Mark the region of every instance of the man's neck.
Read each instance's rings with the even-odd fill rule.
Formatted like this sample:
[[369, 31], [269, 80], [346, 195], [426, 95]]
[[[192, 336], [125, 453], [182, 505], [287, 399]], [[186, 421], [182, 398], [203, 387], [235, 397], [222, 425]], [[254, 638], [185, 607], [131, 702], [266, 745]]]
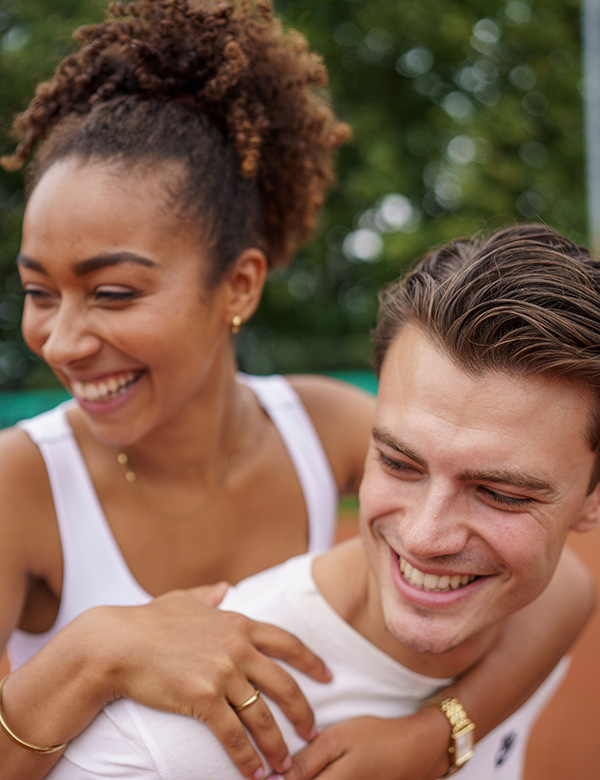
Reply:
[[313, 563], [313, 575], [320, 592], [333, 609], [351, 626], [373, 644], [404, 666], [418, 673], [433, 677], [444, 678], [456, 677], [468, 670], [486, 653], [497, 640], [502, 629], [500, 625], [464, 643], [450, 651], [439, 655], [419, 653], [405, 646], [389, 633], [385, 624], [377, 586], [370, 574], [360, 539], [352, 539], [320, 555]]

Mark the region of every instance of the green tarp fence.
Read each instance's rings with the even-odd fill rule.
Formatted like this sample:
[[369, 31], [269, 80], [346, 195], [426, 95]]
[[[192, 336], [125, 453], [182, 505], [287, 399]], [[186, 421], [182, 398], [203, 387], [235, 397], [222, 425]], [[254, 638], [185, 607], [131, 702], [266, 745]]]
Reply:
[[[26, 419], [49, 409], [69, 397], [65, 390], [60, 388], [11, 392], [0, 392], [0, 428], [7, 427], [22, 419]], [[376, 393], [377, 383], [372, 373], [365, 371], [363, 372], [337, 372], [329, 374], [362, 388], [372, 393]]]

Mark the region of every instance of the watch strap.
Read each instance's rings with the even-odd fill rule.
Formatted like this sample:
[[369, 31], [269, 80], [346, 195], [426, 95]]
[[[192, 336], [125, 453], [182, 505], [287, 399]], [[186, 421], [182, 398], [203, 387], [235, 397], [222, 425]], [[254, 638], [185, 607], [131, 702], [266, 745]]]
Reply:
[[426, 700], [420, 707], [431, 706], [437, 708], [445, 715], [451, 727], [451, 738], [448, 750], [450, 758], [450, 768], [441, 778], [447, 778], [459, 771], [465, 765], [472, 755], [472, 749], [468, 755], [457, 762], [456, 747], [456, 739], [470, 732], [474, 732], [475, 724], [471, 721], [463, 707], [457, 698], [443, 694], [438, 694]]

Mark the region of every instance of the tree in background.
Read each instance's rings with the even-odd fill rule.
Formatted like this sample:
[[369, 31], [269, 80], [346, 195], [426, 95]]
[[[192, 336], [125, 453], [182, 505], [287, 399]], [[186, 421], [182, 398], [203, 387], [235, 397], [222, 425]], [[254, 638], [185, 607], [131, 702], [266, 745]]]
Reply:
[[[103, 0], [5, 0], [0, 0], [0, 149], [3, 154], [15, 148], [9, 134], [14, 113], [25, 108], [38, 82], [50, 76], [56, 63], [72, 49], [72, 31], [81, 24], [102, 18], [107, 3]], [[23, 195], [23, 177], [19, 174], [8, 174], [0, 168], [0, 390], [57, 384], [52, 375], [41, 362], [30, 353], [20, 337], [20, 320], [22, 305], [21, 286], [15, 267], [15, 259], [19, 249], [24, 200]]]
[[[240, 364], [249, 372], [336, 370], [368, 367], [368, 331], [375, 319], [377, 289], [432, 244], [512, 220], [541, 219], [579, 241], [585, 238], [580, 22], [581, 4], [575, 0], [420, 0], [275, 0], [277, 10], [292, 24], [302, 30], [326, 61], [337, 111], [354, 127], [354, 140], [339, 154], [339, 185], [331, 196], [314, 241], [301, 252], [293, 266], [273, 275], [258, 313], [240, 338]], [[4, 149], [12, 148], [5, 136], [11, 114], [25, 105], [34, 85], [69, 47], [68, 33], [80, 22], [101, 19], [104, 0], [53, 0], [49, 18], [47, 0], [1, 0], [0, 5], [0, 100]], [[14, 260], [18, 248], [23, 199], [20, 176], [3, 174], [0, 180], [0, 370], [0, 387], [34, 386], [49, 381], [38, 360], [28, 355], [17, 334], [20, 306]]]

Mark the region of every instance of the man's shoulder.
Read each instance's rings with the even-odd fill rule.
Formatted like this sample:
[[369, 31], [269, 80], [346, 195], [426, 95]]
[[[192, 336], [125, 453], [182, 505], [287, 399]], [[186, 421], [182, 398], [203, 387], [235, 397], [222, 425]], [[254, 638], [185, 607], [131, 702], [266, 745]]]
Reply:
[[315, 587], [312, 577], [312, 566], [316, 553], [306, 553], [294, 557], [280, 564], [246, 578], [234, 586], [230, 587], [220, 605], [221, 609], [240, 612], [255, 619], [263, 619], [262, 614], [281, 603], [282, 598], [287, 601], [294, 600], [297, 595], [307, 591], [314, 591]]

